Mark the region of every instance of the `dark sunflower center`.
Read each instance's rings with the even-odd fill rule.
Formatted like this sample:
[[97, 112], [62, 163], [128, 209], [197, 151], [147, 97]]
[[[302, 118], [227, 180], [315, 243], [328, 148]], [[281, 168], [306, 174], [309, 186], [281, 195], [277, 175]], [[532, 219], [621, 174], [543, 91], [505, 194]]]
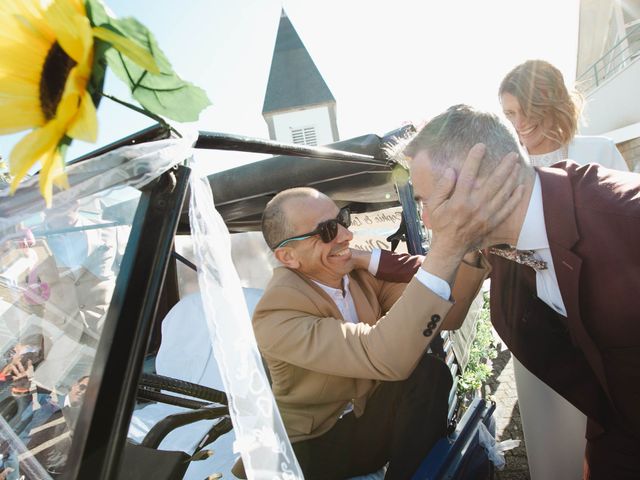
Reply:
[[42, 111], [47, 121], [55, 116], [57, 108], [63, 94], [66, 81], [70, 71], [76, 64], [75, 60], [68, 56], [56, 41], [52, 46], [49, 51], [45, 60], [40, 81], [40, 100]]

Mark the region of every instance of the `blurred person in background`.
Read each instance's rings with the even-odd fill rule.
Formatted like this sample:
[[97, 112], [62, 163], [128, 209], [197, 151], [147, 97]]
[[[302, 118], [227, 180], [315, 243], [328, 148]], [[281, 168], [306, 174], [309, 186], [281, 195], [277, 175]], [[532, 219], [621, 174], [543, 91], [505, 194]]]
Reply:
[[[43, 264], [39, 269], [39, 276], [50, 285], [51, 292], [45, 307], [44, 317], [59, 326], [63, 326], [67, 334], [74, 338], [83, 334], [82, 343], [94, 344], [90, 337], [96, 337], [101, 330], [114, 286], [118, 266], [116, 233], [114, 229], [107, 226], [102, 227], [100, 221], [92, 221], [81, 214], [80, 206], [77, 201], [70, 206], [63, 209], [46, 211], [44, 233], [55, 263]], [[78, 329], [82, 332], [72, 332]]]

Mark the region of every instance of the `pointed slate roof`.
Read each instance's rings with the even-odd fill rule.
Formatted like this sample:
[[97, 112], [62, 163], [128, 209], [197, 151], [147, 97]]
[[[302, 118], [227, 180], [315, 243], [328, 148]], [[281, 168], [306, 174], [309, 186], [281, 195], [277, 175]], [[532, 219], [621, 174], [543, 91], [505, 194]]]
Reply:
[[268, 113], [313, 104], [336, 102], [332, 94], [299, 37], [288, 17], [283, 9], [279, 25], [262, 113]]

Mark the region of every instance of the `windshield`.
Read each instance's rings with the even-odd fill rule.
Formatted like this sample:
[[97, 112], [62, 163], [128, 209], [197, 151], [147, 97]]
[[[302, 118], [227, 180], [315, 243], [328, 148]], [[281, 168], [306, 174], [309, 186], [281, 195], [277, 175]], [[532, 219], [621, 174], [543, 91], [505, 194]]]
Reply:
[[76, 422], [89, 383], [91, 370], [140, 196], [140, 191], [130, 186], [101, 192], [70, 203], [63, 208], [50, 209], [26, 218], [14, 227], [13, 235], [6, 235], [0, 249], [0, 429], [2, 465], [0, 472], [12, 470], [6, 478], [48, 478], [64, 472]]

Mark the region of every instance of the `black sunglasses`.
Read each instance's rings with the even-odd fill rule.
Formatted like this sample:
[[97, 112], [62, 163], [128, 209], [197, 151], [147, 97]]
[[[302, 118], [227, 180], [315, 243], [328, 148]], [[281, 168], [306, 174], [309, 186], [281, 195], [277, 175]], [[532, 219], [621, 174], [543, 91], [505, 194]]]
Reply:
[[350, 212], [348, 208], [341, 208], [336, 218], [321, 222], [317, 225], [316, 229], [311, 232], [304, 234], [288, 238], [280, 242], [274, 249], [279, 248], [292, 241], [303, 240], [319, 234], [321, 239], [324, 243], [328, 243], [336, 238], [338, 231], [338, 225], [341, 225], [347, 229], [351, 225]]

